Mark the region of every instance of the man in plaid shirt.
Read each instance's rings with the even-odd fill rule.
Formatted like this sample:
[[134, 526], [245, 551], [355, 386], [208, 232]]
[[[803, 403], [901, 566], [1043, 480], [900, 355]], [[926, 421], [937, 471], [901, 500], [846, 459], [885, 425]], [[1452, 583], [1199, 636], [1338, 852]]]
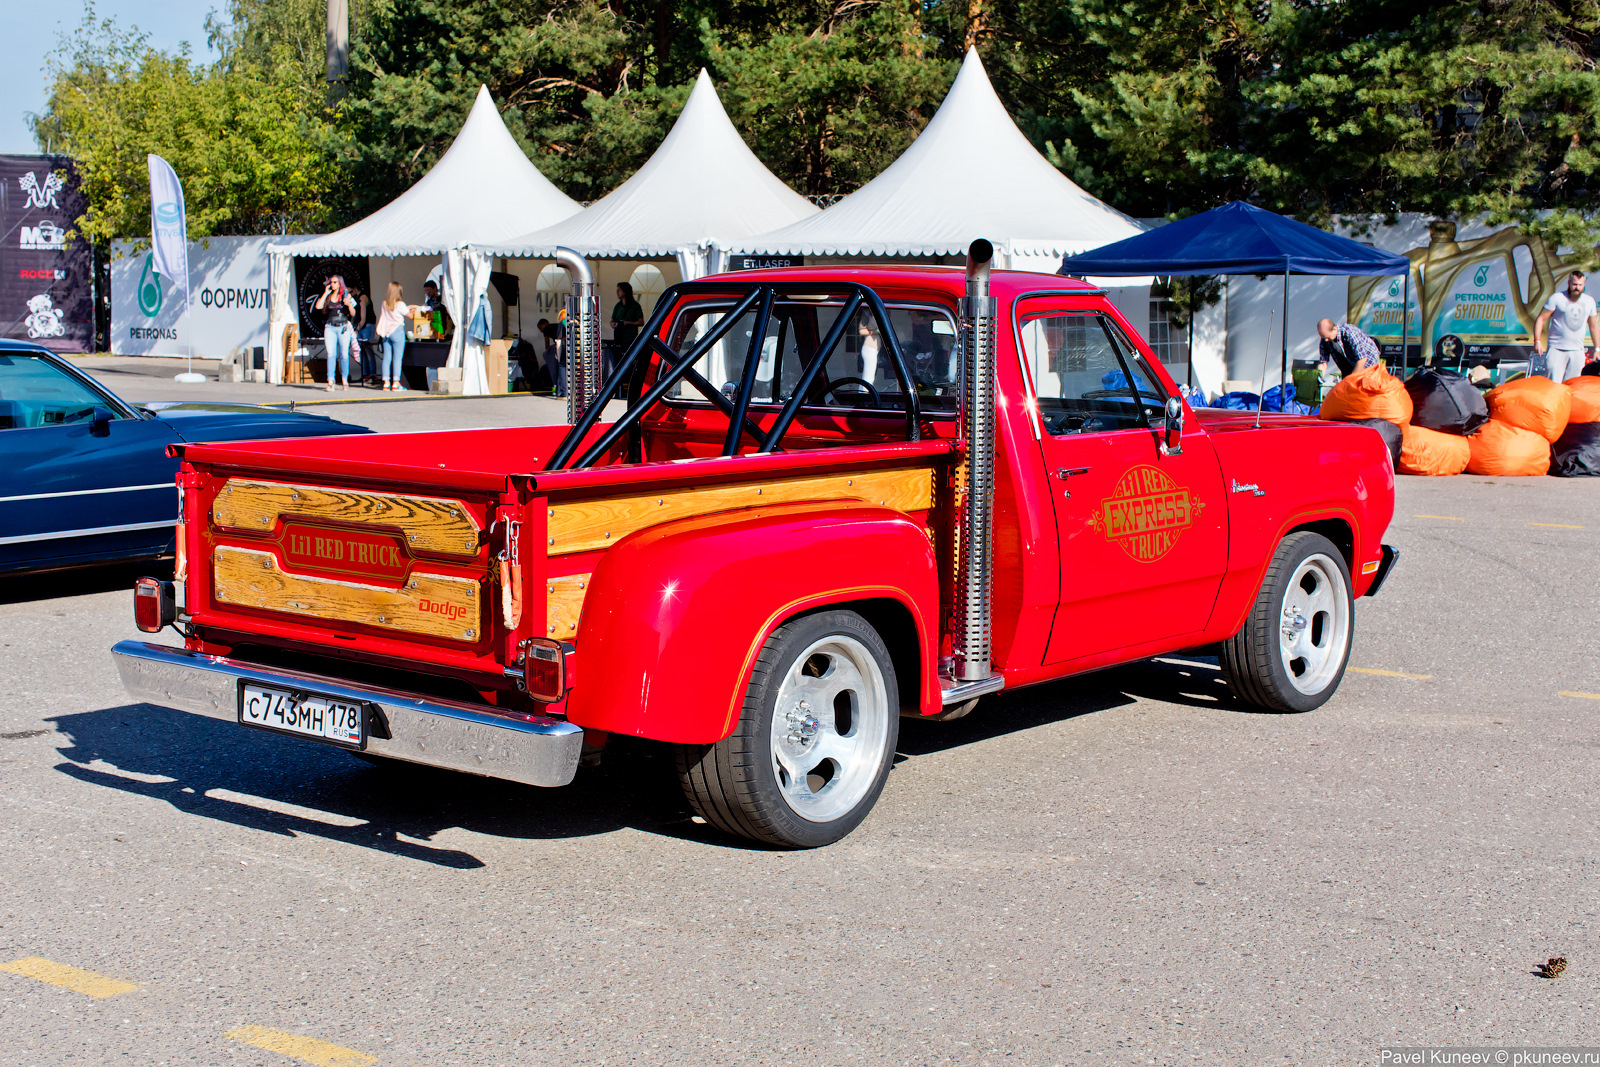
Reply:
[[1349, 324], [1336, 325], [1331, 319], [1325, 318], [1318, 323], [1321, 359], [1325, 362], [1332, 360], [1339, 368], [1342, 374], [1347, 376], [1357, 370], [1375, 366], [1381, 361], [1381, 352], [1376, 343], [1364, 332]]

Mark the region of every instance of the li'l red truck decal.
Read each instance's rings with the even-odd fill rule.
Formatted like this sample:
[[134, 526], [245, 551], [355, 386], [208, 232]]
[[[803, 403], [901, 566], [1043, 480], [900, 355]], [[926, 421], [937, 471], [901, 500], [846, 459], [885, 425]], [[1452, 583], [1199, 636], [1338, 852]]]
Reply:
[[290, 520], [284, 522], [276, 539], [280, 556], [287, 570], [298, 573], [362, 578], [400, 585], [410, 568], [410, 558], [399, 535], [323, 527]]
[[1204, 506], [1204, 502], [1194, 498], [1187, 488], [1179, 486], [1163, 471], [1151, 465], [1137, 465], [1126, 471], [1088, 520], [1090, 525], [1119, 546], [1134, 560], [1147, 563], [1159, 560], [1171, 551], [1185, 530], [1193, 524], [1194, 517]]

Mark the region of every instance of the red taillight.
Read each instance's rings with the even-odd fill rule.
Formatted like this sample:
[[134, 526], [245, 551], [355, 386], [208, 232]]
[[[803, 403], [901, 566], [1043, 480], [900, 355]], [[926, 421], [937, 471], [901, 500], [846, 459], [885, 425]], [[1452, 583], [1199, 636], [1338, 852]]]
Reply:
[[565, 695], [568, 687], [566, 665], [568, 650], [562, 643], [542, 638], [530, 639], [526, 647], [523, 660], [524, 682], [526, 692], [536, 700], [551, 703], [561, 700]]
[[157, 633], [176, 620], [175, 590], [173, 582], [165, 582], [144, 576], [135, 582], [135, 624], [142, 632]]

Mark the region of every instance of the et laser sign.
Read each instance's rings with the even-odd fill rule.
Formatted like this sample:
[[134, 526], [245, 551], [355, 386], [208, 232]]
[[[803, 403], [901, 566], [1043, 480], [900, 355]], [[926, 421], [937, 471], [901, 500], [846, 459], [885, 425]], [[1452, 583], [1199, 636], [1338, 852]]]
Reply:
[[181, 290], [156, 270], [148, 241], [114, 241], [111, 265], [112, 322], [111, 351], [119, 355], [147, 355], [225, 357], [236, 347], [266, 346], [268, 325], [268, 243], [292, 243], [300, 237], [215, 237], [187, 242], [191, 286], [187, 308]]

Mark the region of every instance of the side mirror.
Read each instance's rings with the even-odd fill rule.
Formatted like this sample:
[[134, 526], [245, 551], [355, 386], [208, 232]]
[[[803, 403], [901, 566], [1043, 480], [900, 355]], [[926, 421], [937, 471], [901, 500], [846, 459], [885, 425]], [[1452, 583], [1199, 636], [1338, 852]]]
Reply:
[[114, 413], [108, 408], [96, 405], [93, 410], [92, 420], [90, 430], [92, 436], [107, 436], [109, 432], [109, 426], [114, 417]]
[[1166, 401], [1162, 443], [1161, 450], [1163, 455], [1182, 455], [1181, 440], [1183, 421], [1183, 401], [1178, 397], [1171, 397]]

